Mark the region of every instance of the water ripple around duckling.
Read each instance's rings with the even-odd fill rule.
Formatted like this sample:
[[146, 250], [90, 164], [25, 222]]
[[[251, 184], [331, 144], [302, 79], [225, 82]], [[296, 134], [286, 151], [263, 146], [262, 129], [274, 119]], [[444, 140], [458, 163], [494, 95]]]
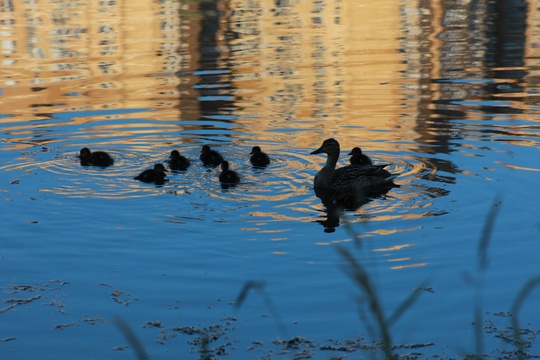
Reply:
[[[80, 148], [64, 144], [49, 148], [38, 145], [22, 151], [15, 164], [4, 164], [3, 170], [18, 170], [27, 173], [45, 171], [54, 175], [49, 182], [45, 181], [39, 191], [60, 194], [70, 197], [86, 197], [120, 199], [165, 195], [181, 195], [183, 199], [178, 202], [179, 210], [192, 209], [187, 216], [185, 211], [173, 220], [196, 218], [207, 219], [205, 213], [216, 206], [231, 210], [247, 208], [244, 212], [255, 219], [263, 219], [267, 221], [298, 220], [308, 222], [320, 220], [327, 216], [324, 206], [313, 192], [313, 177], [326, 161], [326, 157], [309, 155], [310, 149], [281, 148], [280, 144], [261, 144], [273, 161], [266, 167], [253, 167], [249, 161], [251, 145], [235, 144], [221, 140], [208, 143], [231, 163], [231, 168], [241, 175], [241, 183], [234, 186], [224, 186], [217, 181], [221, 169], [203, 166], [198, 158], [202, 143], [174, 146], [168, 137], [157, 146], [149, 139], [137, 138], [134, 144], [96, 143], [87, 144], [92, 151], [105, 150], [115, 159], [114, 165], [106, 168], [91, 166], [81, 166], [78, 156]], [[430, 207], [433, 198], [447, 195], [446, 191], [436, 184], [451, 181], [448, 177], [440, 175], [436, 164], [429, 159], [415, 154], [394, 154], [378, 153], [373, 158], [374, 163], [386, 163], [388, 172], [399, 174], [395, 181], [400, 187], [393, 189], [350, 213], [353, 221], [382, 220], [391, 217], [414, 218], [436, 214]], [[177, 149], [190, 159], [192, 165], [185, 171], [168, 171], [167, 176], [168, 181], [163, 185], [147, 184], [134, 180], [134, 176], [158, 162], [166, 164], [171, 149]], [[349, 157], [343, 154], [338, 167], [347, 165]]]
[[[152, 166], [152, 158], [142, 153], [130, 152], [122, 149], [108, 148], [106, 150], [114, 159], [114, 165], [108, 167], [90, 166], [82, 166], [78, 157], [78, 151], [60, 152], [48, 159], [37, 162], [32, 158], [23, 158], [15, 165], [8, 166], [10, 170], [22, 170], [29, 172], [45, 171], [54, 174], [54, 180], [49, 184], [44, 185], [39, 191], [54, 193], [72, 197], [122, 198], [137, 197], [157, 195], [163, 192], [155, 187], [142, 187], [132, 178], [145, 169]], [[94, 147], [95, 152], [102, 148]]]

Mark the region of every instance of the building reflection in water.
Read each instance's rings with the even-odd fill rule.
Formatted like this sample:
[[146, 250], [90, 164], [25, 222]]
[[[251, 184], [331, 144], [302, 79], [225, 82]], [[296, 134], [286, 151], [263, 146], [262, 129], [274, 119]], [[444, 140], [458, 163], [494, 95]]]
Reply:
[[[417, 9], [409, 9], [405, 12], [415, 16], [405, 16], [403, 48], [407, 58], [408, 68], [405, 77], [418, 82], [416, 87], [409, 86], [407, 90], [407, 98], [418, 98], [418, 103], [411, 102], [408, 106], [416, 106], [411, 112], [416, 113], [415, 130], [418, 136], [415, 140], [419, 147], [418, 151], [433, 154], [447, 154], [457, 149], [452, 143], [471, 134], [463, 134], [461, 127], [453, 122], [457, 119], [486, 119], [485, 113], [494, 114], [503, 111], [513, 113], [522, 112], [514, 107], [489, 105], [486, 100], [503, 99], [497, 95], [501, 90], [505, 93], [523, 92], [519, 82], [526, 74], [523, 68], [524, 50], [526, 46], [527, 3], [523, 1], [500, 1], [494, 2], [485, 0], [472, 2], [452, 1], [420, 1]], [[459, 172], [455, 164], [433, 157], [436, 167], [448, 173]]]
[[[219, 135], [245, 142], [246, 134], [262, 142], [293, 144], [296, 149], [312, 149], [327, 137], [339, 137], [344, 149], [368, 143], [372, 151], [393, 154], [406, 150], [430, 155], [434, 169], [450, 174], [461, 171], [449, 159], [435, 154], [448, 154], [457, 148], [451, 144], [466, 135], [454, 119], [485, 118], [485, 113], [522, 112], [518, 106], [493, 107], [484, 100], [508, 100], [535, 103], [538, 97], [530, 94], [536, 90], [531, 82], [539, 76], [527, 67], [534, 65], [537, 30], [538, 9], [523, 0], [487, 1], [422, 1], [415, 3], [385, 0], [361, 5], [341, 1], [201, 1], [181, 3], [170, 0], [159, 2], [54, 2], [42, 0], [34, 2], [3, 2], [3, 57], [4, 71], [2, 89], [3, 112], [17, 118], [3, 122], [47, 119], [58, 113], [87, 112], [71, 119], [75, 124], [96, 121], [115, 123], [107, 133], [126, 140], [142, 127], [139, 122], [129, 123], [130, 118], [139, 117], [170, 123], [179, 142], [198, 141], [197, 136]], [[430, 172], [429, 180], [454, 181]], [[230, 133], [228, 123], [235, 123], [235, 131]], [[126, 114], [112, 113], [113, 110], [129, 110]], [[190, 129], [195, 136], [183, 136]]]

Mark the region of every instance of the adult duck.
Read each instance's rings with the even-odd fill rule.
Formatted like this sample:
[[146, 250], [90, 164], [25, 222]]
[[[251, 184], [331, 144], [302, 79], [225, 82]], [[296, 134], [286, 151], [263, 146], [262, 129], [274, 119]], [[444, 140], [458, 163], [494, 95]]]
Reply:
[[91, 152], [89, 148], [86, 147], [81, 149], [79, 157], [80, 159], [81, 165], [86, 166], [92, 165], [97, 166], [106, 167], [114, 164], [113, 158], [107, 153], [103, 151], [99, 151]]
[[268, 165], [270, 163], [270, 159], [268, 155], [266, 153], [262, 152], [261, 148], [258, 146], [254, 146], [252, 149], [251, 153], [250, 161], [253, 166], [263, 167]]
[[353, 165], [372, 165], [372, 162], [370, 158], [362, 152], [362, 150], [358, 147], [354, 147], [348, 155], [352, 155], [350, 159], [350, 164]]
[[203, 163], [204, 165], [211, 166], [217, 166], [221, 164], [224, 160], [223, 156], [218, 152], [214, 150], [211, 149], [209, 145], [203, 145], [202, 148], [201, 153], [199, 158]]
[[314, 184], [315, 188], [341, 192], [354, 191], [361, 189], [386, 185], [392, 185], [393, 180], [399, 175], [390, 173], [383, 168], [388, 165], [350, 165], [336, 169], [336, 165], [340, 154], [340, 145], [335, 139], [331, 138], [324, 141], [321, 147], [310, 154], [314, 154], [327, 153], [327, 160], [325, 166], [315, 175]]
[[162, 163], [157, 163], [152, 169], [148, 169], [144, 171], [133, 179], [148, 183], [154, 183], [158, 185], [162, 185], [165, 181], [166, 174], [167, 170], [165, 168]]
[[237, 172], [233, 171], [235, 170], [230, 170], [229, 162], [224, 160], [221, 164], [221, 170], [222, 170], [219, 176], [219, 180], [221, 183], [228, 184], [236, 184], [240, 182], [240, 177]]
[[168, 163], [169, 161], [169, 166], [171, 170], [185, 170], [191, 165], [189, 159], [188, 159], [180, 154], [178, 150], [172, 150], [170, 156]]

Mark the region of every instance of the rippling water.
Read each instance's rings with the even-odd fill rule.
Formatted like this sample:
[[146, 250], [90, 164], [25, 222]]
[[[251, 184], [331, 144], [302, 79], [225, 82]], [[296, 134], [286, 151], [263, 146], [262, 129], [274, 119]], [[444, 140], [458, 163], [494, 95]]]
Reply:
[[[536, 189], [540, 179], [538, 103], [538, 14], [536, 2], [455, 2], [415, 5], [400, 1], [354, 3], [332, 2], [171, 2], [127, 4], [82, 3], [66, 8], [57, 2], [40, 1], [35, 4], [4, 4], [4, 70], [0, 92], [0, 184], [2, 217], [0, 354], [13, 359], [37, 358], [43, 353], [59, 358], [133, 358], [133, 351], [114, 320], [119, 315], [135, 332], [149, 354], [158, 358], [198, 358], [201, 335], [209, 334], [216, 358], [286, 358], [302, 352], [316, 358], [369, 356], [350, 340], [370, 343], [369, 327], [358, 315], [358, 288], [342, 271], [346, 263], [335, 247], [346, 247], [373, 274], [388, 314], [416, 287], [427, 290], [392, 329], [396, 344], [417, 344], [422, 355], [460, 356], [475, 351], [473, 316], [475, 289], [481, 289], [486, 352], [495, 357], [513, 347], [496, 336], [509, 331], [511, 305], [523, 284], [538, 275], [539, 194]], [[331, 136], [341, 143], [341, 166], [348, 164], [348, 151], [358, 145], [375, 161], [398, 175], [395, 188], [337, 216], [313, 194], [313, 176], [324, 163], [324, 156], [309, 154]], [[188, 171], [170, 171], [164, 185], [144, 184], [133, 179], [139, 172], [167, 159], [173, 148], [192, 160]], [[218, 182], [219, 169], [204, 167], [197, 158], [205, 143], [220, 151], [242, 177], [239, 186], [224, 188]], [[485, 273], [478, 269], [477, 252], [488, 212], [492, 206], [499, 210], [487, 250], [489, 265]], [[111, 168], [81, 166], [77, 153], [84, 147], [110, 152], [116, 162]], [[538, 328], [538, 290], [534, 288], [520, 312], [526, 330]], [[260, 169], [249, 164], [249, 152], [257, 144], [273, 158], [271, 165]], [[247, 281], [264, 281], [263, 292], [252, 291], [238, 310], [233, 305]], [[538, 353], [538, 342], [533, 331], [530, 353]], [[296, 337], [287, 347], [276, 340]]]

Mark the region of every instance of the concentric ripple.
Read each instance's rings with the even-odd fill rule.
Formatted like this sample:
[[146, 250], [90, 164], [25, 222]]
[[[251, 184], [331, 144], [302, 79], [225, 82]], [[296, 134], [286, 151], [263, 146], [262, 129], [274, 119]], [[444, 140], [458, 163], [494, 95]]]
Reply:
[[[307, 221], [315, 209], [324, 217], [324, 207], [316, 197], [312, 189], [313, 177], [325, 160], [324, 156], [309, 156], [309, 150], [293, 148], [280, 149], [278, 144], [266, 144], [262, 147], [272, 158], [271, 164], [263, 168], [252, 166], [249, 161], [251, 145], [235, 145], [218, 141], [211, 147], [221, 152], [241, 178], [241, 183], [235, 186], [225, 186], [217, 181], [221, 169], [203, 166], [198, 158], [202, 143], [176, 146], [170, 141], [162, 141], [160, 146], [151, 145], [155, 139], [139, 138], [135, 145], [93, 143], [88, 146], [93, 150], [106, 150], [114, 158], [115, 164], [109, 167], [81, 166], [78, 157], [80, 146], [43, 147], [36, 145], [32, 148], [23, 150], [11, 164], [5, 163], [0, 169], [8, 172], [39, 173], [42, 178], [39, 191], [60, 194], [70, 197], [86, 197], [120, 199], [125, 198], [135, 198], [168, 194], [181, 194], [190, 204], [202, 204], [206, 200], [225, 201], [234, 208], [250, 206], [252, 216], [268, 216], [275, 219], [283, 218], [281, 207]], [[369, 209], [368, 219], [375, 219], [392, 213], [396, 216], [425, 216], [429, 211], [429, 200], [445, 194], [441, 188], [433, 187], [433, 180], [443, 182], [448, 180], [438, 174], [437, 165], [429, 159], [414, 155], [400, 156], [397, 160], [394, 155], [382, 153], [373, 158], [375, 163], [388, 163], [387, 169], [392, 173], [400, 174], [395, 182], [401, 186], [366, 204]], [[187, 171], [169, 171], [167, 181], [164, 185], [145, 184], [132, 179], [140, 172], [159, 162], [165, 163], [172, 148], [177, 149], [191, 160], [192, 166]], [[423, 209], [420, 213], [395, 215], [397, 209], [414, 197], [415, 201], [409, 212], [414, 212], [414, 208]], [[366, 214], [360, 208], [354, 212], [357, 220], [366, 219]], [[343, 157], [340, 166], [346, 165], [349, 158]]]
[[[203, 126], [194, 121], [155, 121], [132, 119], [116, 115], [110, 118], [100, 117], [101, 126], [89, 127], [88, 121], [71, 123], [64, 121], [46, 120], [46, 124], [51, 130], [47, 139], [42, 141], [29, 131], [27, 124], [18, 124], [11, 119], [10, 136], [2, 141], [10, 156], [1, 163], [0, 170], [12, 174], [15, 181], [35, 181], [37, 174], [39, 191], [77, 198], [126, 199], [173, 195], [181, 195], [181, 199], [169, 198], [164, 216], [174, 223], [194, 220], [240, 222], [244, 229], [260, 229], [260, 224], [266, 224], [277, 231], [284, 221], [318, 222], [329, 228], [339, 225], [339, 219], [333, 219], [313, 191], [313, 177], [327, 159], [322, 155], [309, 155], [313, 149], [292, 146], [276, 140], [246, 141], [253, 135], [238, 132], [237, 126], [221, 119], [205, 119]], [[383, 152], [373, 151], [372, 158], [375, 163], [385, 163], [391, 173], [401, 174], [395, 181], [399, 186], [346, 213], [353, 222], [382, 220], [390, 218], [415, 218], [437, 214], [431, 205], [433, 198], [446, 195], [448, 191], [437, 185], [452, 181], [451, 174], [440, 175], [440, 160], [428, 159], [424, 154]], [[159, 162], [166, 164], [170, 153], [174, 148], [190, 159], [192, 165], [185, 171], [170, 171], [164, 185], [146, 184], [133, 179], [137, 174]], [[198, 158], [203, 144], [208, 144], [223, 155], [241, 176], [241, 183], [235, 186], [222, 185], [218, 179], [220, 168], [204, 167]], [[107, 151], [115, 160], [114, 165], [106, 168], [81, 165], [78, 156], [81, 147], [88, 147], [93, 151]], [[264, 168], [252, 166], [249, 161], [251, 147], [258, 144], [273, 160]], [[348, 165], [348, 156], [343, 152], [338, 166]]]
[[[386, 169], [391, 173], [400, 175], [394, 181], [397, 186], [382, 192], [373, 194], [364, 201], [349, 209], [342, 214], [351, 223], [371, 221], [369, 222], [383, 221], [396, 218], [413, 219], [441, 214], [436, 210], [432, 208], [433, 199], [440, 196], [446, 196], [449, 192], [443, 188], [435, 185], [451, 181], [451, 177], [439, 173], [439, 168], [436, 161], [410, 153], [401, 153], [397, 159], [395, 154], [380, 153], [371, 158], [375, 164], [388, 164]], [[332, 232], [340, 223], [341, 219], [332, 214], [319, 202], [312, 203], [319, 211], [319, 218], [315, 221], [324, 226], [326, 232]], [[337, 166], [346, 166], [348, 159], [342, 157], [343, 163]], [[408, 231], [406, 228], [398, 231]], [[414, 230], [413, 226], [410, 230]]]

